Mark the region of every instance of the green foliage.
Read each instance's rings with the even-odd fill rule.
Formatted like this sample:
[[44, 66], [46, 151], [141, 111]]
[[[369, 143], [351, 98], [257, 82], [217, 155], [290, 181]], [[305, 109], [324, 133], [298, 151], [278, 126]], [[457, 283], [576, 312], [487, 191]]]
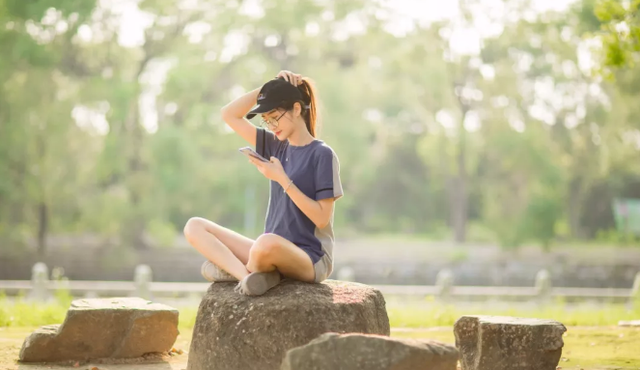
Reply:
[[615, 229], [599, 230], [596, 236], [596, 241], [610, 245], [619, 245], [636, 246], [640, 239], [631, 234], [622, 232]]
[[[339, 153], [345, 197], [338, 201], [335, 219], [338, 237], [362, 234], [411, 234], [452, 240], [451, 228], [465, 229], [467, 242], [497, 242], [508, 249], [532, 242], [549, 249], [556, 238], [590, 238], [611, 227], [610, 202], [616, 196], [640, 197], [633, 185], [640, 177], [637, 146], [628, 134], [639, 128], [640, 74], [630, 69], [618, 81], [604, 82], [580, 66], [582, 41], [601, 26], [609, 31], [610, 65], [633, 60], [637, 36], [637, 0], [626, 8], [614, 0], [599, 2], [594, 13], [594, 1], [581, 1], [561, 14], [552, 13], [505, 23], [503, 32], [483, 40], [479, 55], [456, 55], [447, 36], [463, 19], [418, 25], [404, 35], [389, 34], [378, 3], [330, 1], [263, 2], [265, 15], [246, 16], [235, 5], [203, 1], [191, 8], [169, 0], [144, 0], [138, 6], [153, 18], [140, 45], [124, 45], [118, 41], [119, 12], [101, 8], [96, 0], [38, 1], [0, 0], [0, 46], [6, 55], [0, 62], [0, 246], [13, 250], [34, 243], [44, 252], [46, 235], [88, 234], [116, 241], [125, 259], [129, 248], [142, 248], [149, 242], [170, 247], [190, 216], [202, 216], [251, 235], [260, 231], [268, 198], [268, 183], [236, 151], [245, 144], [221, 122], [218, 110], [241, 92], [258, 87], [281, 69], [293, 69], [316, 80], [321, 100], [322, 138]], [[364, 31], [340, 35], [341, 27], [359, 17]], [[620, 21], [628, 22], [629, 33], [612, 32]], [[514, 6], [514, 14], [529, 14], [527, 3]], [[209, 31], [195, 37], [191, 31], [200, 27]]]
[[179, 233], [171, 222], [163, 222], [159, 219], [155, 219], [150, 221], [147, 227], [151, 238], [153, 238], [157, 245], [165, 247], [170, 247], [174, 244], [176, 235]]
[[477, 221], [470, 223], [468, 227], [468, 241], [472, 243], [484, 243], [488, 244], [495, 243], [495, 233], [489, 228], [485, 225]]
[[640, 54], [640, 0], [634, 0], [626, 2], [617, 0], [600, 0], [595, 7], [595, 14], [602, 23], [602, 39], [604, 51], [604, 65], [608, 67], [634, 67], [638, 61]]

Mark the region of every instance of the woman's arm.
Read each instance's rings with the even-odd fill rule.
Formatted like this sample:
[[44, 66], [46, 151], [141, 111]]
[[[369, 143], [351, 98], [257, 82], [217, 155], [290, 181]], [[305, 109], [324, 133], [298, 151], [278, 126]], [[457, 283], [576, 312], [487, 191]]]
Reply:
[[334, 207], [334, 199], [332, 198], [323, 199], [318, 201], [312, 199], [307, 196], [289, 180], [288, 175], [282, 181], [278, 181], [281, 186], [285, 189], [287, 194], [296, 206], [320, 229], [321, 229], [328, 225], [331, 219]]
[[243, 95], [224, 106], [221, 110], [222, 119], [237, 133], [252, 146], [255, 146], [256, 142], [256, 127], [252, 124], [244, 117], [256, 103], [260, 87]]
[[[222, 119], [237, 133], [252, 146], [256, 146], [256, 127], [245, 118], [246, 115], [257, 102], [258, 95], [261, 88], [257, 88], [241, 96], [223, 107], [221, 110]], [[282, 78], [296, 86], [301, 85], [302, 75], [285, 70], [278, 72], [276, 78]]]
[[280, 161], [275, 157], [271, 157], [270, 162], [264, 162], [251, 158], [248, 160], [255, 165], [263, 175], [269, 179], [277, 182], [285, 189], [287, 194], [294, 203], [320, 230], [329, 224], [333, 212], [334, 198], [328, 198], [317, 201], [310, 198], [306, 195], [292, 183], [288, 176], [285, 172]]

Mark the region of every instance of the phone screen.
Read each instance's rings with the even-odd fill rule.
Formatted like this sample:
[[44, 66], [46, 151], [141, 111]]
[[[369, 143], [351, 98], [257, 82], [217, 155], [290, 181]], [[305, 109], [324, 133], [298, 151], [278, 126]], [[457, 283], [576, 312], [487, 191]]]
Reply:
[[247, 156], [255, 158], [264, 162], [269, 162], [269, 161], [260, 155], [251, 148], [249, 147], [243, 147], [238, 150]]

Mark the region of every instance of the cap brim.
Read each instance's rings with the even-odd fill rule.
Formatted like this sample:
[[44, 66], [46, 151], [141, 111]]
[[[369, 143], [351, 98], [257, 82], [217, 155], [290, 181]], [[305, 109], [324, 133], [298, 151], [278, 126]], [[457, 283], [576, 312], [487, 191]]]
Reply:
[[257, 114], [261, 114], [269, 112], [277, 108], [278, 107], [278, 103], [271, 103], [265, 102], [265, 103], [255, 106], [246, 116], [247, 119], [251, 119], [257, 115]]

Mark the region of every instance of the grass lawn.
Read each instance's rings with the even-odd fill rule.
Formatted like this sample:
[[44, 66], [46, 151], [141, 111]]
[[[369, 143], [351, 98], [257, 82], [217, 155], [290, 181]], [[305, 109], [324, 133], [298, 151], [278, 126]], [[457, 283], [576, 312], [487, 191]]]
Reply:
[[[471, 314], [485, 314], [554, 319], [559, 321], [569, 328], [565, 336], [565, 345], [560, 366], [564, 369], [640, 369], [640, 328], [623, 328], [615, 326], [619, 320], [640, 319], [640, 303], [631, 307], [627, 305], [568, 305], [558, 302], [542, 307], [533, 305], [477, 304], [444, 305], [428, 299], [410, 301], [388, 297], [387, 308], [392, 328], [392, 336], [415, 338], [434, 339], [454, 344], [452, 325], [461, 316]], [[48, 367], [19, 366], [15, 363], [24, 339], [38, 326], [63, 322], [70, 300], [61, 296], [57, 303], [45, 304], [34, 304], [21, 301], [10, 303], [0, 296], [0, 370], [44, 370]], [[180, 308], [180, 335], [176, 343], [176, 348], [188, 351], [197, 310], [196, 306]], [[102, 370], [136, 370], [185, 369], [188, 356], [182, 355], [171, 360], [170, 364], [159, 365], [143, 364], [133, 366], [125, 365], [98, 367]]]
[[[417, 299], [402, 298], [390, 296], [385, 298], [388, 315], [392, 327], [418, 328], [452, 326], [458, 318], [464, 315], [494, 315], [551, 319], [556, 320], [567, 326], [615, 326], [619, 321], [640, 320], [640, 300], [631, 306], [627, 304], [568, 304], [558, 301], [542, 306], [527, 304], [484, 303], [450, 304], [439, 303], [432, 297]], [[45, 304], [35, 304], [19, 299], [15, 302], [10, 302], [0, 294], [0, 327], [31, 327], [63, 322], [72, 299], [68, 297], [61, 297], [53, 303]], [[177, 307], [180, 312], [180, 330], [194, 327], [198, 306], [196, 305]]]
[[561, 301], [539, 306], [535, 304], [488, 302], [483, 303], [451, 304], [439, 303], [432, 298], [410, 300], [391, 297], [385, 297], [387, 304], [387, 310], [390, 321], [392, 327], [422, 328], [429, 327], [452, 326], [459, 317], [466, 315], [490, 315], [552, 319], [560, 322], [567, 326], [615, 326], [620, 321], [640, 320], [640, 301], [631, 306], [627, 304], [566, 304]]

